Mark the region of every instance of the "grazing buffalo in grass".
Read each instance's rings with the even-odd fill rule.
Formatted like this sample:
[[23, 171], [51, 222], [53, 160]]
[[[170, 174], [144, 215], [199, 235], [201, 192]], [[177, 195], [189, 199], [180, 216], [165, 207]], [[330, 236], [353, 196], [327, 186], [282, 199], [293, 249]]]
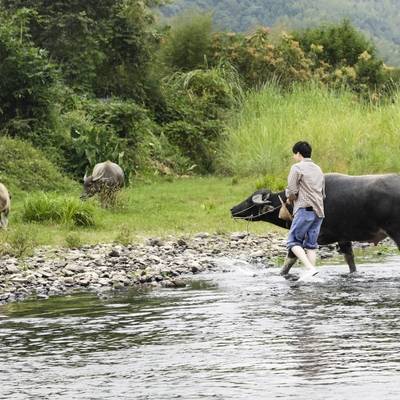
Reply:
[[[343, 254], [351, 272], [355, 272], [356, 268], [352, 246], [352, 241], [369, 242], [376, 244], [386, 237], [392, 238], [400, 250], [400, 175], [394, 174], [354, 176], [333, 173], [325, 175], [326, 191], [326, 199], [324, 200], [325, 216], [318, 239], [320, 246], [338, 242], [339, 251]], [[285, 192], [273, 193], [269, 190], [263, 189], [257, 191], [247, 199], [231, 209], [231, 213], [234, 218], [250, 221], [265, 221], [289, 229], [291, 224], [278, 218], [280, 203], [279, 196], [286, 202]], [[295, 256], [290, 251], [281, 272], [283, 275], [287, 274], [296, 261]]]
[[0, 228], [2, 228], [6, 229], [8, 224], [8, 216], [10, 209], [10, 195], [7, 189], [4, 185], [0, 183], [0, 215], [1, 213], [0, 222]]
[[116, 193], [119, 190], [124, 186], [124, 173], [119, 165], [110, 161], [106, 161], [101, 163], [96, 164], [94, 168], [91, 176], [84, 176], [83, 192], [80, 198], [87, 198], [99, 193], [101, 198], [101, 202], [103, 206], [114, 202]]

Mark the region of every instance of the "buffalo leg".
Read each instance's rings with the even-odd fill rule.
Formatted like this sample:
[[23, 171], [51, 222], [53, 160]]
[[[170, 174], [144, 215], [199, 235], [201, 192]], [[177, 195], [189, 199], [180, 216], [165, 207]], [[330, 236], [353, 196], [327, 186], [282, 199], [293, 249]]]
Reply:
[[0, 228], [6, 229], [8, 224], [8, 213], [9, 213], [8, 209], [1, 213], [0, 224]]
[[290, 251], [289, 251], [285, 259], [284, 264], [280, 272], [281, 275], [288, 275], [291, 268], [295, 263], [297, 261], [297, 257]]
[[400, 250], [400, 234], [397, 227], [393, 228], [392, 227], [385, 229], [385, 231], [390, 238], [395, 242], [399, 250]]
[[346, 261], [349, 267], [350, 273], [356, 272], [356, 267], [354, 259], [354, 255], [353, 251], [352, 244], [351, 242], [339, 242], [338, 244], [339, 248], [339, 252], [343, 254]]

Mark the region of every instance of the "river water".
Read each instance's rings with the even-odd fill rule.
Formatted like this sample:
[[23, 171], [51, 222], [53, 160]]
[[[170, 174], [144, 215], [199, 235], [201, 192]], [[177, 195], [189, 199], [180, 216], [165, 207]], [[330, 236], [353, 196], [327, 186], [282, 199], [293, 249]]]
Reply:
[[101, 297], [90, 294], [80, 294], [39, 301], [30, 301], [0, 307], [0, 399], [275, 399], [363, 399], [400, 399], [400, 256], [389, 256], [376, 261], [364, 261], [356, 275], [349, 277], [345, 265], [326, 264], [320, 268], [320, 281], [301, 284], [284, 280], [275, 268], [264, 269], [235, 260], [220, 260], [227, 271], [197, 276], [188, 287], [181, 289], [159, 289], [151, 291], [133, 291], [115, 296], [106, 293]]

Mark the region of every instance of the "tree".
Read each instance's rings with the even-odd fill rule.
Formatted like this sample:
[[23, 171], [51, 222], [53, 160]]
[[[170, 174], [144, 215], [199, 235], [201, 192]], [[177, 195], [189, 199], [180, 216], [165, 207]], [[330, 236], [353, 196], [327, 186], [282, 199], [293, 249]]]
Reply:
[[166, 36], [162, 49], [162, 56], [161, 58], [168, 68], [173, 70], [188, 71], [207, 66], [208, 59], [210, 55], [210, 50], [212, 42], [212, 18], [211, 14], [201, 13], [196, 14], [192, 13], [186, 13], [181, 16], [174, 19], [171, 27]]
[[294, 36], [299, 40], [300, 44], [307, 52], [311, 52], [313, 45], [322, 46], [321, 51], [317, 53], [320, 60], [324, 61], [334, 67], [342, 65], [347, 65], [354, 66], [358, 61], [359, 57], [363, 52], [367, 51], [371, 57], [376, 57], [376, 50], [374, 44], [363, 35], [360, 31], [356, 30], [349, 20], [344, 20], [339, 24], [326, 24], [317, 28], [309, 29], [295, 33]]
[[0, 129], [11, 136], [16, 136], [34, 140], [34, 131], [39, 125], [44, 126], [49, 119], [50, 111], [54, 98], [53, 88], [58, 79], [55, 66], [49, 62], [47, 52], [34, 46], [30, 39], [26, 25], [29, 14], [26, 10], [21, 10], [11, 17], [0, 14], [0, 74], [2, 78], [0, 82]]
[[114, 95], [134, 97], [141, 100], [144, 95], [147, 75], [146, 71], [152, 52], [151, 44], [155, 41], [155, 33], [153, 27], [154, 18], [150, 8], [161, 3], [161, 0], [54, 0], [2, 0], [2, 5], [11, 15], [22, 8], [30, 9], [29, 32], [35, 45], [48, 51], [52, 59], [60, 65], [66, 82], [77, 90], [89, 91], [101, 97]]

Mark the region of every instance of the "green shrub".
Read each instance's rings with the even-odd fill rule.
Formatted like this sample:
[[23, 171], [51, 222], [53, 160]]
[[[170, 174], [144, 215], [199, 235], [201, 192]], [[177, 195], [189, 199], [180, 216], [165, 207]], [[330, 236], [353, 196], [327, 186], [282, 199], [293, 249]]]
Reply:
[[162, 132], [170, 143], [177, 148], [183, 156], [190, 160], [191, 164], [197, 166], [195, 172], [206, 173], [212, 172], [214, 167], [215, 151], [216, 144], [222, 134], [224, 126], [223, 120], [233, 108], [239, 104], [243, 96], [238, 75], [229, 65], [221, 65], [206, 71], [198, 70], [185, 73], [176, 73], [169, 80], [164, 82], [163, 92], [167, 102], [166, 121], [162, 127]]
[[334, 68], [345, 65], [353, 66], [357, 63], [360, 55], [366, 51], [374, 58], [376, 58], [376, 50], [374, 44], [369, 40], [359, 31], [353, 26], [349, 20], [344, 20], [338, 24], [324, 24], [316, 28], [311, 28], [294, 34], [295, 38], [299, 41], [300, 45], [308, 52], [312, 52], [315, 46], [322, 46], [319, 51], [313, 53], [319, 60], [329, 64]]
[[363, 98], [370, 97], [371, 91], [376, 93], [377, 99], [384, 93], [388, 94], [392, 92], [387, 86], [390, 79], [390, 74], [384, 67], [383, 61], [377, 57], [377, 53], [376, 48], [373, 42], [365, 37], [365, 35], [352, 26], [349, 20], [344, 20], [338, 24], [325, 24], [317, 28], [309, 29], [295, 33], [295, 35], [301, 46], [307, 53], [314, 63], [313, 66], [314, 71], [318, 70], [320, 79], [334, 86], [339, 87], [345, 85], [356, 92], [361, 94]]
[[215, 34], [213, 40], [212, 51], [213, 49], [212, 63], [218, 63], [222, 60], [229, 62], [238, 72], [241, 78], [248, 87], [258, 88], [268, 82], [274, 80], [278, 81], [281, 86], [289, 86], [294, 82], [311, 80], [312, 76], [312, 61], [300, 47], [298, 42], [290, 35], [283, 32], [276, 43], [272, 42], [269, 29], [262, 27], [248, 34], [224, 32]]
[[174, 174], [182, 175], [188, 173], [192, 164], [189, 158], [182, 153], [178, 146], [171, 143], [163, 132], [158, 137], [154, 137], [153, 140], [149, 143], [150, 167], [156, 175], [163, 175], [170, 176]]
[[134, 238], [133, 230], [127, 225], [125, 224], [121, 226], [120, 230], [116, 236], [114, 240], [114, 242], [121, 244], [124, 246], [126, 246], [130, 244], [134, 241], [135, 236]]
[[290, 89], [294, 83], [305, 82], [312, 80], [323, 83], [335, 88], [348, 87], [360, 94], [362, 98], [368, 98], [372, 90], [379, 97], [383, 94], [393, 92], [386, 88], [391, 74], [385, 69], [382, 61], [377, 57], [375, 46], [362, 33], [358, 31], [346, 20], [339, 24], [324, 25], [320, 27], [290, 34], [283, 32], [275, 39], [271, 38], [270, 30], [266, 28], [260, 28], [248, 34], [225, 32], [214, 34], [213, 38], [211, 64], [226, 60], [235, 67], [248, 87], [257, 89], [272, 82], [276, 82], [281, 87]]
[[207, 70], [196, 69], [186, 73], [175, 73], [171, 78], [168, 83], [176, 91], [184, 91], [192, 100], [197, 99], [201, 99], [203, 104], [203, 112], [209, 117], [218, 117], [222, 110], [229, 109], [234, 106], [240, 105], [241, 100], [244, 98], [244, 95], [240, 78], [237, 72], [230, 64], [226, 63]]
[[95, 226], [94, 208], [89, 202], [83, 202], [78, 199], [69, 197], [62, 197], [51, 194], [41, 193], [37, 193], [32, 195], [25, 201], [22, 214], [22, 219], [26, 222], [33, 222], [46, 223], [44, 222], [57, 223], [79, 226]]
[[112, 99], [108, 100], [84, 100], [73, 110], [63, 116], [64, 129], [71, 135], [71, 148], [68, 157], [68, 168], [70, 172], [79, 177], [83, 176], [86, 170], [91, 170], [96, 163], [110, 160], [119, 164], [124, 170], [127, 180], [131, 174], [135, 173], [149, 163], [149, 143], [153, 137], [153, 132], [157, 129], [156, 125], [151, 119], [147, 110], [132, 101], [123, 101], [119, 99]]
[[34, 230], [27, 226], [22, 227], [12, 228], [5, 232], [0, 232], [0, 255], [8, 255], [19, 258], [23, 257], [27, 257], [33, 255], [34, 248], [38, 245], [35, 239], [36, 235]]
[[32, 145], [27, 142], [15, 139], [11, 139], [6, 137], [0, 137], [0, 182], [6, 184], [10, 189], [17, 188], [24, 191], [50, 190], [57, 191], [55, 190], [63, 191], [73, 189], [73, 182], [62, 175], [58, 169], [53, 164], [47, 160], [41, 151], [32, 147]]
[[215, 156], [215, 143], [222, 129], [222, 125], [217, 121], [206, 121], [197, 123], [193, 122], [177, 121], [164, 125], [164, 133], [171, 143], [179, 147], [180, 151], [191, 160], [194, 164], [191, 169], [201, 173], [212, 172], [213, 170], [213, 163]]
[[66, 198], [64, 199], [59, 199], [59, 206], [61, 206], [61, 222], [64, 224], [72, 224], [76, 226], [86, 227], [95, 225], [94, 208], [91, 204], [87, 202], [83, 202], [76, 198]]
[[82, 241], [80, 235], [76, 233], [72, 232], [70, 232], [65, 238], [65, 242], [68, 248], [78, 248], [82, 246]]
[[172, 27], [166, 37], [161, 53], [161, 61], [165, 63], [170, 69], [174, 70], [189, 71], [197, 68], [206, 67], [210, 52], [212, 33], [212, 16], [208, 13], [200, 14], [186, 13], [172, 20]]

